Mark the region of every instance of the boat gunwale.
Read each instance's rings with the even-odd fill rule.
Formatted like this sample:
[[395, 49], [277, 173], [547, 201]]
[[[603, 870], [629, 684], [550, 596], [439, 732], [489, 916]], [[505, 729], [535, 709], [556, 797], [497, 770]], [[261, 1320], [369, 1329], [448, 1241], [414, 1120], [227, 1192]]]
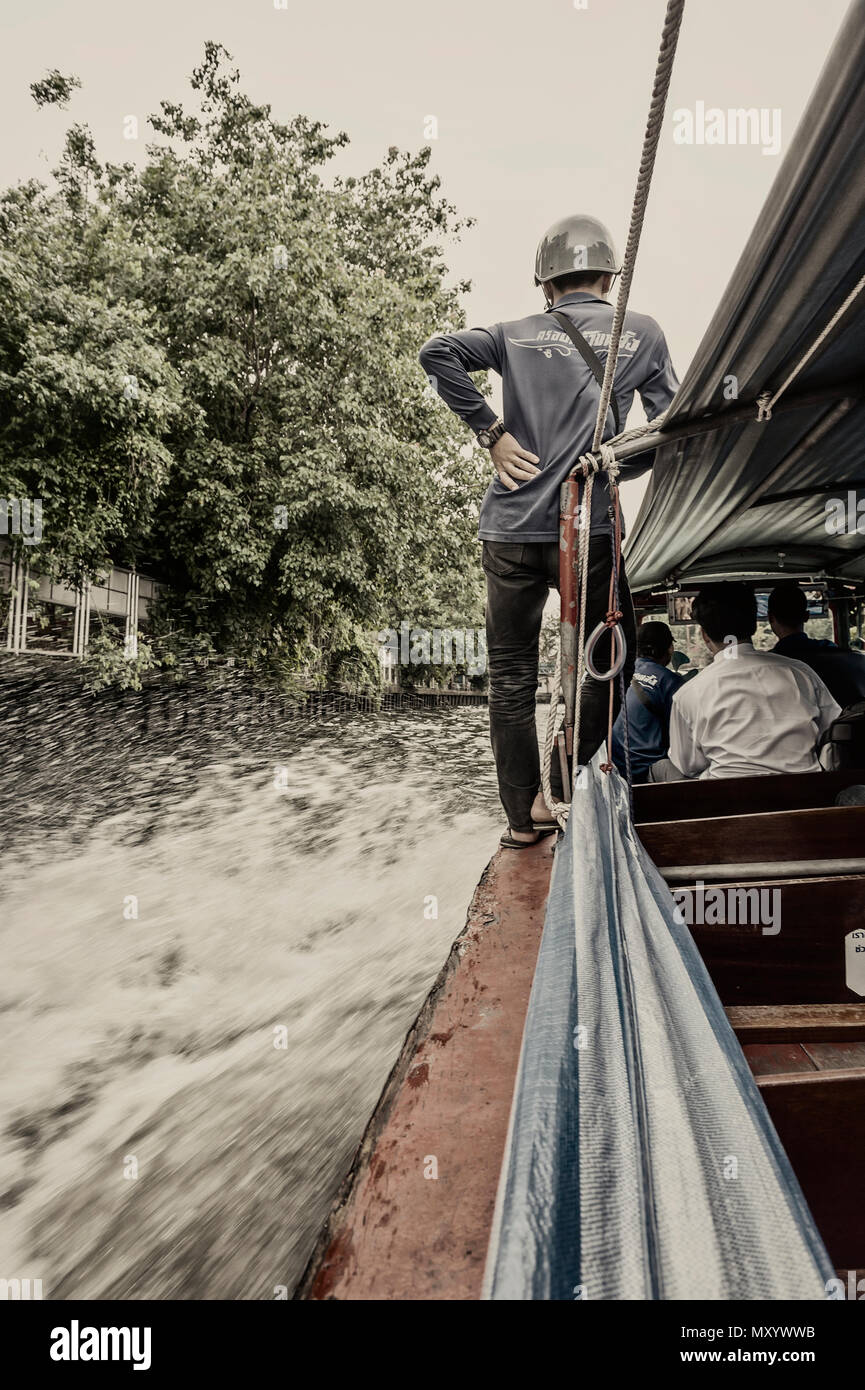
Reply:
[[446, 958], [405, 1036], [397, 1057], [387, 1077], [346, 1172], [330, 1204], [328, 1216], [320, 1232], [292, 1296], [295, 1301], [309, 1299], [316, 1283], [325, 1272], [324, 1259], [336, 1236], [336, 1226], [351, 1201], [357, 1185], [365, 1173], [381, 1133], [387, 1126], [393, 1107], [401, 1092], [414, 1060], [418, 1042], [425, 1033], [435, 1013], [440, 997], [461, 963], [463, 945], [472, 925], [472, 908], [477, 894], [486, 885], [493, 868], [495, 854], [487, 864], [478, 882], [462, 928], [452, 943]]

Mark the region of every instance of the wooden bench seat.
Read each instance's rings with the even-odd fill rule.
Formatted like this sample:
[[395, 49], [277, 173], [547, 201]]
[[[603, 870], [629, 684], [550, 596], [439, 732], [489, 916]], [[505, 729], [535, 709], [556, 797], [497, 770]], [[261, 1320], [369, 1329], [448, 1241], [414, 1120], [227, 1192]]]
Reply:
[[757, 1084], [836, 1269], [861, 1269], [865, 1263], [865, 1204], [861, 1199], [861, 1177], [865, 1164], [865, 1005], [788, 1008], [733, 1008], [727, 1010]]
[[794, 1006], [735, 1006], [726, 1008], [727, 1017], [743, 1047], [761, 1045], [829, 1043], [843, 1047], [853, 1043], [865, 1043], [865, 1003], [845, 1005], [822, 1005], [810, 1004]]
[[865, 1070], [865, 1040], [855, 1042], [767, 1043], [744, 1044], [743, 1050], [751, 1070], [755, 1077], [827, 1070]]
[[633, 788], [635, 820], [637, 824], [658, 821], [692, 820], [748, 812], [753, 813], [834, 806], [836, 795], [848, 786], [865, 783], [865, 769], [815, 773], [781, 774], [744, 778], [692, 780], [672, 783], [638, 785]]

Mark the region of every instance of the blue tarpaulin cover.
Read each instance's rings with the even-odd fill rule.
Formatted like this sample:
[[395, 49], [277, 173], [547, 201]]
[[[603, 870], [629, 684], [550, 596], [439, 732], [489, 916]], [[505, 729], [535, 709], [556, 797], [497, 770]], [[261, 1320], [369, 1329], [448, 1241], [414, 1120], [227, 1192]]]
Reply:
[[491, 1299], [823, 1299], [833, 1268], [726, 1015], [687, 927], [677, 919], [672, 894], [635, 835], [623, 779], [599, 772], [600, 753], [578, 779], [565, 837], [557, 847], [546, 919], [528, 1010], [486, 1268], [484, 1297]]

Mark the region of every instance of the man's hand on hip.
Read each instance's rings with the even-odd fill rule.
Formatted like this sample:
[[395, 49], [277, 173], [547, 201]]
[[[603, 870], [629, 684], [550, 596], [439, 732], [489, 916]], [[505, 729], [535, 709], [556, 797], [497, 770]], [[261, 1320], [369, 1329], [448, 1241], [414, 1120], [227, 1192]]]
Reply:
[[541, 470], [536, 466], [540, 458], [521, 447], [511, 434], [505, 432], [490, 449], [491, 458], [500, 481], [510, 490], [516, 490], [520, 482], [528, 480], [537, 475]]

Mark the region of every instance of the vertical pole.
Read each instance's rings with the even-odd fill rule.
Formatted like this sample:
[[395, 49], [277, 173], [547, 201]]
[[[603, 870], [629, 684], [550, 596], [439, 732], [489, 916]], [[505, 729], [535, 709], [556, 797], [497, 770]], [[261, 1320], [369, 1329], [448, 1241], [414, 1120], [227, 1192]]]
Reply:
[[81, 656], [86, 655], [89, 644], [90, 621], [91, 611], [92, 587], [91, 580], [87, 578], [84, 585], [84, 602], [82, 614], [80, 646]]
[[565, 734], [559, 730], [556, 740], [563, 790], [562, 802], [569, 804], [572, 798], [571, 793], [571, 780], [570, 776], [572, 761], [567, 755]]
[[21, 560], [12, 560], [10, 571], [11, 592], [7, 638], [7, 649], [14, 653], [19, 653], [26, 649], [27, 619], [29, 604], [28, 580], [29, 576], [29, 561]]
[[18, 614], [18, 562], [10, 556], [10, 585], [6, 649], [12, 652], [17, 651], [16, 641]]
[[21, 619], [19, 652], [27, 649], [27, 624], [29, 613], [29, 580], [30, 566], [29, 561], [21, 561], [20, 565], [22, 597], [21, 602]]
[[136, 571], [129, 571], [127, 578], [127, 593], [125, 639], [125, 654], [128, 660], [136, 660], [138, 653], [137, 632], [138, 610], [138, 579]]
[[73, 614], [73, 629], [72, 652], [73, 656], [80, 655], [81, 612], [83, 596], [81, 584], [80, 582], [76, 589], [76, 600]]
[[570, 766], [573, 756], [573, 738], [575, 718], [578, 627], [578, 583], [576, 569], [576, 530], [579, 520], [580, 496], [580, 479], [572, 474], [563, 483], [560, 490], [559, 569], [561, 668], [561, 683], [565, 706], [564, 730], [566, 755]]
[[89, 626], [91, 594], [91, 584], [89, 578], [83, 577], [77, 586], [73, 638], [73, 655], [83, 657], [86, 653], [89, 637]]

